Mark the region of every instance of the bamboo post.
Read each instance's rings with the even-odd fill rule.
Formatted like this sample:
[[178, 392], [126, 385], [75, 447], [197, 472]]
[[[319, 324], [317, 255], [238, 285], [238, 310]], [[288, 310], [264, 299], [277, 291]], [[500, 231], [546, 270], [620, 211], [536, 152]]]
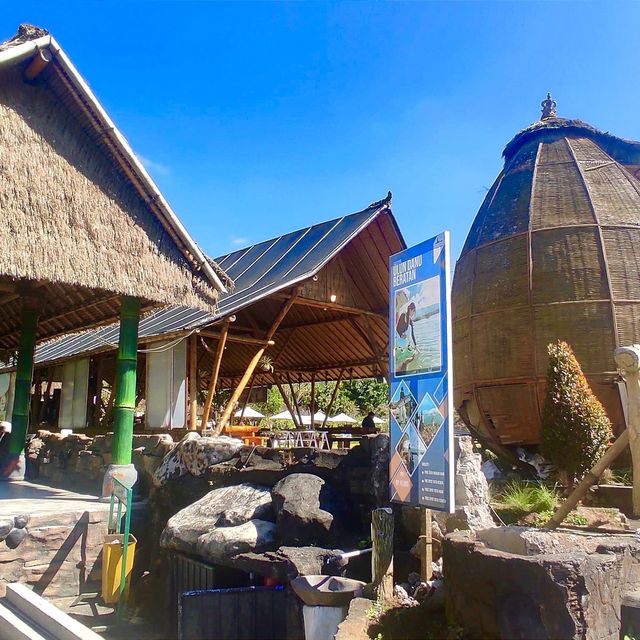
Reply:
[[390, 507], [376, 509], [372, 511], [371, 535], [372, 541], [372, 584], [374, 594], [379, 601], [389, 601], [393, 596], [393, 548], [394, 526], [393, 513]]
[[140, 302], [137, 298], [125, 297], [121, 301], [119, 343], [116, 362], [114, 416], [113, 421], [114, 433], [112, 447], [112, 465], [131, 465], [132, 453], [132, 442], [136, 392], [138, 327], [140, 311]]
[[189, 427], [193, 432], [197, 427], [197, 343], [197, 337], [195, 334], [189, 337], [189, 381], [188, 385], [189, 393]]
[[424, 582], [431, 579], [433, 572], [432, 562], [433, 558], [432, 539], [432, 513], [431, 509], [424, 508], [421, 520], [421, 537], [423, 545], [421, 552], [421, 577]]
[[19, 343], [15, 383], [14, 399], [11, 419], [12, 427], [8, 450], [11, 457], [20, 456], [24, 449], [29, 425], [29, 413], [30, 405], [37, 323], [37, 314], [30, 305], [25, 303], [22, 312], [22, 322]]
[[546, 528], [553, 529], [560, 525], [565, 518], [591, 486], [595, 484], [601, 475], [626, 448], [629, 443], [629, 434], [628, 429], [626, 429], [607, 450], [600, 460], [587, 472], [581, 481], [561, 505], [556, 510], [551, 518], [545, 525]]
[[625, 382], [627, 391], [627, 415], [628, 421], [627, 430], [632, 459], [633, 473], [633, 488], [632, 492], [633, 512], [635, 516], [640, 516], [640, 344], [617, 348], [613, 355]]
[[207, 396], [204, 407], [201, 423], [202, 429], [206, 429], [210, 414], [213, 398], [215, 394], [222, 359], [228, 335], [231, 318], [229, 318], [224, 321], [220, 335], [212, 369]]

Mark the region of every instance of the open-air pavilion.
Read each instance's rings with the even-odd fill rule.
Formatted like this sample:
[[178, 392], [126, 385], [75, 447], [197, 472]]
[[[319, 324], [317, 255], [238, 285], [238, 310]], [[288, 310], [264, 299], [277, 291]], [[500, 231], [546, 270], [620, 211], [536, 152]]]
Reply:
[[[234, 421], [234, 415], [256, 391], [275, 384], [281, 391], [296, 427], [303, 428], [302, 411], [285, 391], [302, 382], [312, 383], [312, 405], [316, 382], [387, 376], [388, 346], [388, 257], [405, 246], [391, 211], [390, 196], [356, 213], [330, 220], [225, 255], [215, 260], [234, 282], [234, 290], [221, 295], [216, 313], [173, 306], [147, 315], [140, 321], [140, 340], [143, 346], [140, 355], [138, 401], [145, 399], [145, 415], [137, 428], [144, 430], [175, 428], [199, 429], [213, 423], [218, 434]], [[86, 381], [78, 401], [81, 408], [75, 417], [62, 423], [55, 411], [41, 410], [54, 425], [98, 431], [109, 427], [99, 423], [113, 402], [114, 349], [118, 333], [117, 324], [42, 344], [36, 352], [36, 372], [41, 383], [37, 400], [44, 407], [59, 403], [64, 409], [71, 371], [78, 371], [79, 361]], [[55, 398], [51, 388], [62, 383], [62, 398]], [[213, 400], [219, 391], [225, 391], [224, 402], [217, 404]], [[317, 426], [326, 424], [326, 415]]]
[[0, 258], [0, 348], [5, 362], [13, 363], [16, 373], [12, 381], [9, 412], [13, 432], [4, 442], [0, 477], [19, 477], [22, 472], [21, 457], [29, 424], [35, 342], [122, 319], [114, 344], [117, 349], [113, 374], [117, 394], [113, 403], [113, 463], [117, 466], [130, 464], [136, 371], [137, 329], [140, 314], [161, 305], [180, 304], [212, 313], [219, 293], [225, 290], [224, 273], [199, 250], [82, 77], [53, 38], [45, 31], [24, 24], [14, 38], [0, 45], [0, 239], [3, 248]]

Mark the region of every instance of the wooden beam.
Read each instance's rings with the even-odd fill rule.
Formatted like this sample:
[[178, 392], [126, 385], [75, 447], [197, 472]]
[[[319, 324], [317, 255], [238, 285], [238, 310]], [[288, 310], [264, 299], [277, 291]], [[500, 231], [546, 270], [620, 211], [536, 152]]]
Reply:
[[372, 545], [372, 581], [373, 591], [377, 600], [383, 602], [392, 600], [393, 594], [393, 556], [394, 534], [394, 523], [393, 512], [390, 507], [374, 509], [372, 513], [371, 533]]
[[345, 313], [358, 316], [368, 316], [387, 320], [388, 316], [387, 312], [367, 309], [362, 309], [328, 301], [323, 301], [307, 298], [299, 297], [296, 301], [296, 305], [305, 306]]
[[243, 403], [241, 414], [239, 418], [240, 422], [243, 420], [245, 411], [250, 398], [250, 396], [254, 387], [255, 379], [255, 371], [249, 385], [245, 399]]
[[190, 430], [195, 431], [197, 427], [197, 336], [192, 334], [189, 338], [189, 379], [188, 383], [189, 397], [189, 426]]
[[211, 378], [210, 378], [207, 396], [203, 410], [201, 425], [201, 429], [206, 429], [210, 414], [211, 407], [217, 384], [220, 370], [221, 363], [228, 334], [229, 327], [231, 320], [226, 319], [223, 324], [212, 368]]
[[[219, 435], [227, 425], [234, 407], [248, 382], [266, 349], [269, 344], [265, 344], [256, 353], [250, 362], [244, 374], [236, 388], [234, 390], [214, 431], [214, 434]], [[271, 341], [281, 323], [293, 305], [300, 292], [301, 286], [297, 285], [293, 290], [285, 303], [280, 310], [267, 333], [265, 337], [267, 343]]]
[[[98, 357], [94, 359], [96, 366], [96, 395], [92, 413], [91, 424], [95, 427], [99, 426], [99, 422], [102, 403], [102, 389], [104, 370], [104, 357]], [[50, 365], [51, 376], [53, 376], [54, 367]]]
[[[235, 335], [228, 333], [225, 338], [229, 342], [260, 346], [270, 346], [275, 343], [270, 339], [255, 338], [255, 337]], [[196, 332], [201, 336], [209, 338], [220, 339], [222, 335], [222, 332], [217, 332], [206, 330], [201, 330]]]
[[[365, 316], [364, 320], [367, 330], [364, 335], [364, 336], [373, 352], [379, 361], [382, 375], [383, 375], [388, 383], [390, 381], [389, 364], [388, 359], [380, 348], [375, 337], [370, 317]], [[356, 319], [352, 321], [358, 326], [359, 326]]]

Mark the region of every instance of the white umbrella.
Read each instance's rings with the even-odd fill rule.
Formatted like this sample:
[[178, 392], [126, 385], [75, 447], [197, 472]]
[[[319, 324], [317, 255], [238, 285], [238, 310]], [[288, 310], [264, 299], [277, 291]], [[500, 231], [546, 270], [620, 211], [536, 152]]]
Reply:
[[285, 410], [281, 412], [270, 417], [271, 420], [286, 420], [293, 421], [293, 419], [289, 411]]
[[357, 420], [346, 414], [347, 413], [342, 412], [328, 419], [327, 422], [336, 423], [357, 423]]
[[246, 419], [255, 419], [264, 418], [265, 416], [261, 413], [257, 411], [249, 406], [244, 408], [244, 416], [242, 409], [237, 410], [234, 415], [235, 417], [240, 418], [242, 417]]
[[376, 416], [373, 417], [373, 422], [377, 424], [382, 424], [386, 422], [385, 420], [381, 419]]
[[[314, 420], [315, 424], [322, 424], [326, 415], [323, 411], [317, 411], [314, 416]], [[311, 425], [311, 415], [302, 415], [302, 423], [306, 425]]]

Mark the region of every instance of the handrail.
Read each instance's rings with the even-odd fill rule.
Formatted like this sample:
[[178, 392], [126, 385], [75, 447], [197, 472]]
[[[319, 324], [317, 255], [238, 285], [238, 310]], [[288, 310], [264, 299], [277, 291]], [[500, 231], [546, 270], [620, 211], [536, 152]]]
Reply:
[[[108, 524], [108, 534], [114, 534], [118, 533], [122, 525], [122, 506], [125, 505], [123, 544], [123, 550], [117, 612], [117, 617], [119, 621], [122, 617], [124, 593], [126, 582], [127, 557], [129, 544], [132, 497], [133, 489], [114, 477], [112, 480], [112, 488], [110, 498], [110, 506]], [[117, 513], [115, 522], [113, 518], [114, 504], [117, 500]]]

